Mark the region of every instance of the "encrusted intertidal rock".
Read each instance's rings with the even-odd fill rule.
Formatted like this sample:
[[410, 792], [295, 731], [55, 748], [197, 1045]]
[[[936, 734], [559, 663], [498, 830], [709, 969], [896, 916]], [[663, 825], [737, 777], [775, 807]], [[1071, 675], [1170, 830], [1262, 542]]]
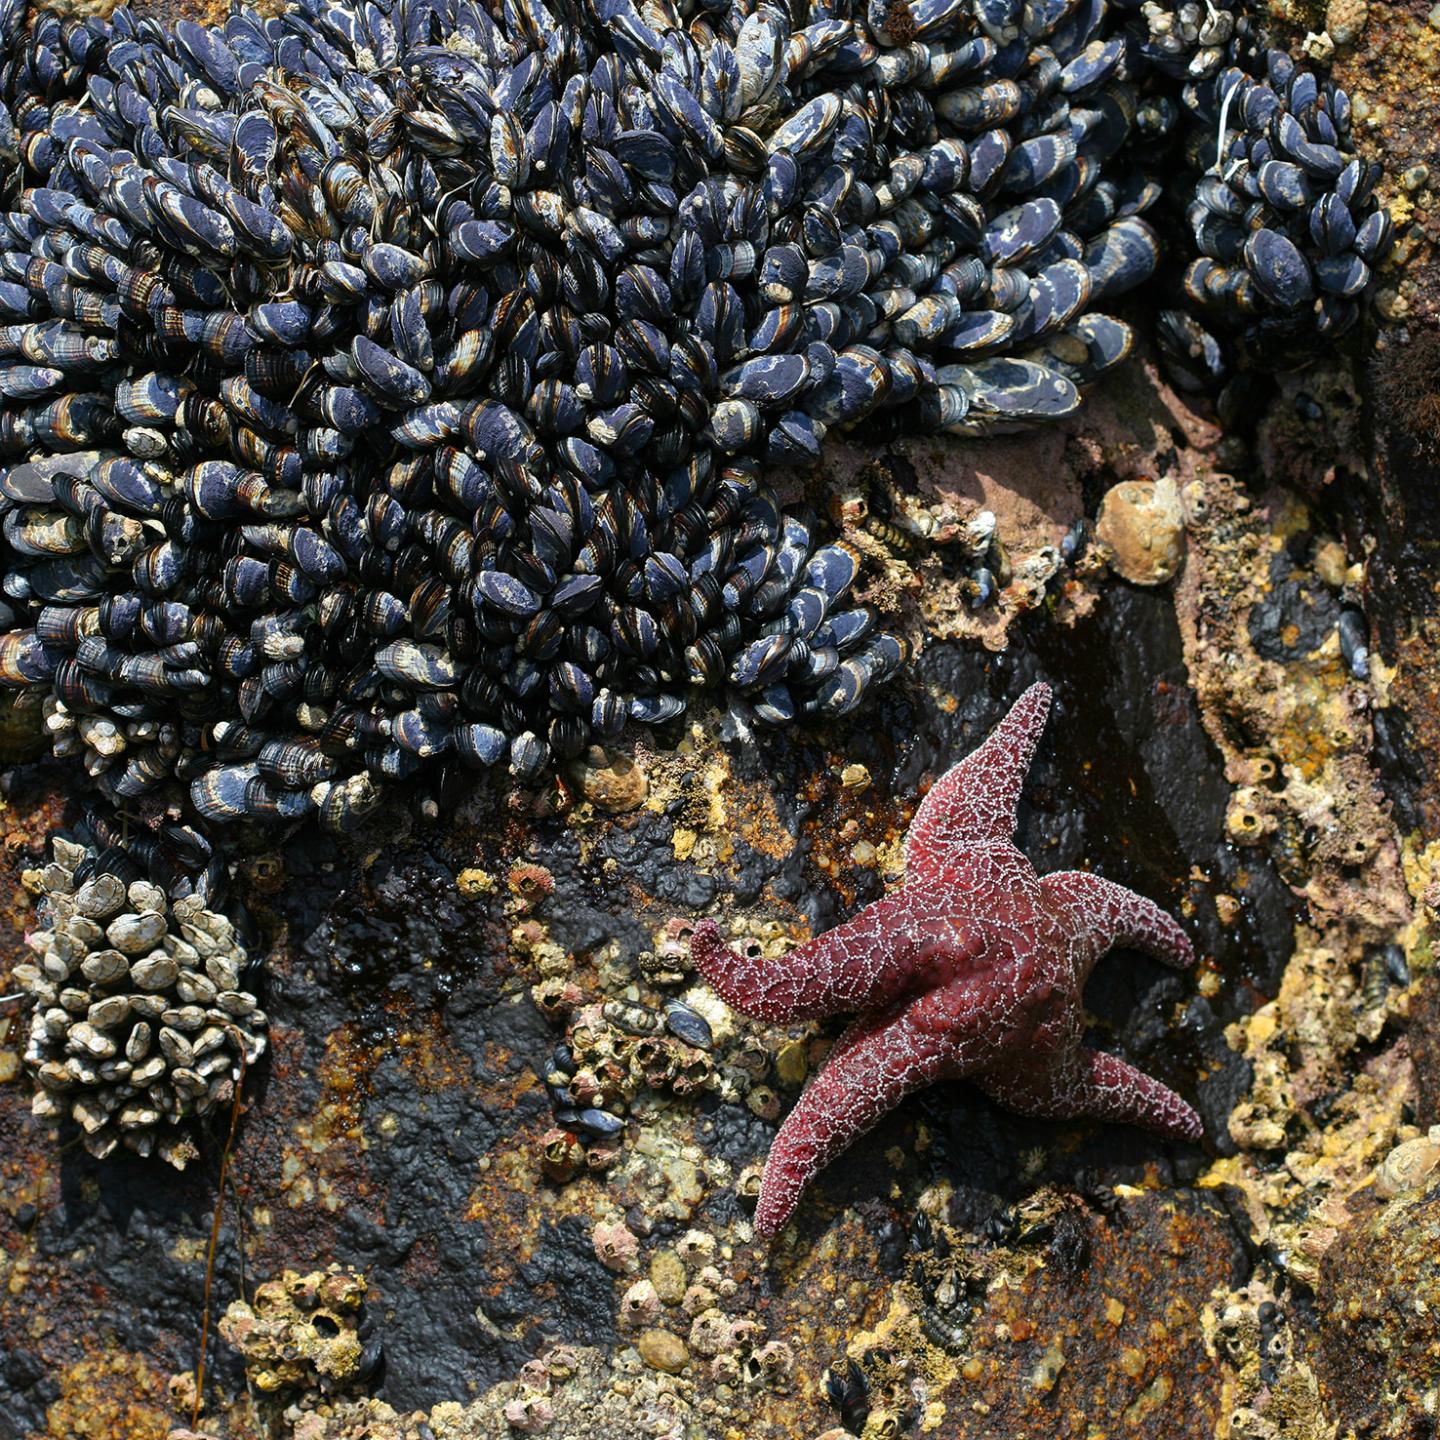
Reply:
[[223, 1338], [243, 1355], [249, 1380], [263, 1395], [327, 1396], [342, 1392], [364, 1378], [379, 1360], [378, 1347], [368, 1351], [362, 1332], [362, 1308], [367, 1288], [364, 1278], [333, 1263], [325, 1270], [303, 1274], [289, 1270], [257, 1287], [252, 1302], [233, 1300], [218, 1325]]
[[[708, 1052], [714, 1040], [705, 1017], [678, 999], [670, 999], [661, 1010], [617, 1000], [584, 1006], [569, 1019], [565, 1042], [555, 1049], [544, 1081], [553, 1103], [556, 1127], [543, 1133], [538, 1141], [541, 1168], [550, 1179], [565, 1182], [584, 1170], [600, 1171], [617, 1161], [630, 1105], [644, 1090], [691, 1097], [709, 1089], [731, 1098], [749, 1088], [749, 1078], [732, 1066], [719, 1069]], [[542, 1009], [564, 1010], [563, 985], [545, 981], [532, 992]]]
[[170, 901], [162, 887], [140, 877], [126, 883], [120, 863], [57, 835], [51, 864], [26, 874], [27, 884], [40, 895], [40, 927], [26, 937], [37, 961], [16, 966], [12, 978], [35, 1001], [24, 1059], [37, 1083], [34, 1114], [56, 1121], [68, 1116], [79, 1124], [87, 1150], [102, 1157], [121, 1144], [143, 1155], [157, 1153], [181, 1169], [196, 1153], [181, 1124], [230, 1100], [244, 1065], [255, 1063], [265, 1047], [266, 1016], [242, 982], [247, 956], [230, 920], [192, 893]]
[[[792, 9], [601, 0], [560, 14], [533, 0], [489, 10], [464, 0], [386, 6], [308, 0], [268, 19], [239, 7], [221, 25], [40, 15], [26, 33], [20, 0], [6, 0], [0, 141], [11, 160], [0, 223], [0, 440], [4, 570], [0, 683], [49, 691], [49, 727], [111, 797], [130, 798], [177, 777], [206, 821], [319, 815], [343, 825], [433, 755], [532, 777], [625, 725], [676, 716], [694, 684], [724, 685], [763, 722], [844, 713], [903, 662], [906, 647], [851, 597], [860, 559], [802, 512], [783, 513], [760, 478], [764, 462], [812, 462], [828, 429], [980, 431], [1072, 414], [1085, 384], [1126, 358], [1132, 334], [1103, 308], [1154, 270], [1159, 242], [1147, 222], [1187, 114], [1163, 92], [1188, 72], [1187, 103], [1208, 131], [1221, 86], [1255, 172], [1264, 121], [1301, 202], [1252, 223], [1234, 303], [1291, 312], [1315, 283], [1322, 331], [1336, 331], [1383, 236], [1361, 215], [1374, 175], [1347, 157], [1343, 96], [1272, 56], [1269, 82], [1234, 96], [1216, 56], [1251, 57], [1250, 22], [1219, 8], [1107, 7], [1096, 0], [951, 0]], [[1313, 212], [1324, 263], [1299, 273], [1289, 235]], [[1228, 169], [1202, 192], [1222, 206], [1212, 230], [1229, 246], [1235, 178]]]
[[1316, 1306], [1322, 1321], [1316, 1364], [1322, 1397], [1339, 1433], [1374, 1435], [1380, 1440], [1395, 1440], [1424, 1431], [1435, 1408], [1435, 1367], [1440, 1355], [1440, 1324], [1436, 1318], [1440, 1291], [1436, 1244], [1440, 1229], [1440, 1190], [1422, 1182], [1417, 1188], [1402, 1190], [1383, 1207], [1355, 1218], [1327, 1250], [1316, 1289]]

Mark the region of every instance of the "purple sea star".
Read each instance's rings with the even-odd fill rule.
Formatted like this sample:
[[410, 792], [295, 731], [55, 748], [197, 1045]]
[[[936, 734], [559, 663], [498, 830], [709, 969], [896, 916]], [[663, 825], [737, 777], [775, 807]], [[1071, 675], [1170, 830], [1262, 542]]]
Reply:
[[1193, 963], [1193, 948], [1178, 924], [1152, 902], [1097, 875], [1071, 871], [1040, 877], [1012, 841], [1018, 797], [1049, 709], [1052, 692], [1041, 682], [1029, 688], [983, 744], [939, 779], [922, 801], [907, 835], [905, 884], [777, 963], [738, 955], [724, 944], [713, 920], [694, 931], [690, 950], [700, 972], [731, 1006], [758, 1019], [783, 1023], [858, 1011], [781, 1127], [766, 1163], [755, 1221], [759, 1234], [772, 1237], [786, 1223], [811, 1178], [907, 1095], [940, 1079], [968, 1077], [1004, 1106], [1024, 1114], [1060, 1118], [1083, 1116], [1133, 1123], [1191, 1141], [1201, 1135], [1200, 1117], [1178, 1095], [1118, 1057], [1082, 1046], [1082, 988], [1097, 959], [1116, 944], [1141, 950], [1177, 968]]

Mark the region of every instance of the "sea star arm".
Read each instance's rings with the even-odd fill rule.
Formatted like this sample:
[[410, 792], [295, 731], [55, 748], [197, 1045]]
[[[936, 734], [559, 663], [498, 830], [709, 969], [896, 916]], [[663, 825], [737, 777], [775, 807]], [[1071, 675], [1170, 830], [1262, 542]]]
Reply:
[[1083, 1108], [1079, 1113], [1118, 1123], [1132, 1123], [1168, 1136], [1193, 1141], [1201, 1137], [1203, 1127], [1198, 1113], [1175, 1092], [1122, 1059], [1109, 1053], [1085, 1050], [1081, 1052]]
[[699, 971], [728, 1004], [750, 1016], [772, 1022], [787, 1022], [882, 1008], [927, 982], [934, 961], [961, 966], [980, 949], [980, 938], [953, 922], [939, 923], [921, 899], [902, 889], [866, 907], [849, 921], [792, 950], [779, 960], [740, 955], [725, 944], [714, 921], [702, 921], [691, 938], [690, 953]]
[[766, 1162], [755, 1219], [757, 1233], [773, 1237], [786, 1223], [811, 1180], [856, 1139], [879, 1122], [903, 1097], [952, 1072], [954, 1061], [945, 1036], [919, 1023], [907, 1008], [858, 1019], [845, 1031], [780, 1128]]
[[1137, 1125], [1172, 1137], [1192, 1141], [1199, 1139], [1204, 1130], [1198, 1113], [1172, 1090], [1115, 1055], [1082, 1047], [1070, 1062], [1047, 1076], [1028, 1073], [1023, 1077], [989, 1074], [980, 1079], [981, 1086], [1000, 1103], [1020, 1113], [1059, 1119], [1083, 1117]]
[[979, 748], [955, 765], [931, 787], [915, 814], [906, 841], [906, 881], [935, 877], [967, 847], [1011, 839], [1020, 791], [1050, 708], [1051, 690], [1043, 683], [1035, 683], [1024, 692], [1007, 715]]
[[1079, 978], [1081, 984], [1096, 960], [1115, 945], [1137, 949], [1171, 966], [1182, 969], [1194, 963], [1194, 953], [1189, 939], [1176, 921], [1152, 901], [1102, 877], [1086, 872], [1059, 872], [1043, 877], [1040, 883], [1049, 900], [1080, 924], [1087, 951], [1081, 962]]

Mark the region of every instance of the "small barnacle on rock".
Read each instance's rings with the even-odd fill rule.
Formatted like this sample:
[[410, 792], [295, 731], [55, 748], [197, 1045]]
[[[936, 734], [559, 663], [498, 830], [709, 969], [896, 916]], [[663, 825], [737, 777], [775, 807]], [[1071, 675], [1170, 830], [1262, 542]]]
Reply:
[[694, 922], [686, 918], [675, 917], [666, 922], [656, 942], [656, 956], [678, 969], [689, 970], [689, 943], [694, 930]]
[[[677, 1241], [673, 1250], [658, 1252], [658, 1256], [670, 1255], [671, 1259], [668, 1286], [676, 1302], [682, 1299], [686, 1266], [699, 1266], [702, 1274], [712, 1269], [708, 1262], [715, 1255], [717, 1247], [715, 1237], [706, 1231], [689, 1230]], [[682, 1293], [672, 1293], [678, 1290]]]
[[508, 887], [523, 909], [528, 910], [550, 896], [554, 889], [554, 878], [550, 871], [543, 866], [532, 864], [517, 864], [511, 868], [506, 877]]
[[1277, 830], [1279, 823], [1271, 803], [1265, 792], [1249, 786], [1236, 790], [1231, 796], [1226, 815], [1226, 828], [1232, 839], [1241, 845], [1259, 845]]
[[661, 1300], [651, 1279], [642, 1279], [631, 1285], [621, 1298], [619, 1308], [619, 1323], [624, 1327], [652, 1326], [661, 1312]]
[[622, 1221], [600, 1221], [591, 1230], [592, 1242], [596, 1256], [606, 1268], [618, 1273], [631, 1272], [637, 1268], [639, 1249], [637, 1235]]
[[568, 1091], [575, 1105], [589, 1109], [616, 1105], [625, 1099], [625, 1075], [618, 1063], [612, 1060], [599, 1060], [593, 1068], [589, 1067], [577, 1070], [569, 1080]]
[[[700, 1271], [693, 1282], [687, 1286], [680, 1305], [684, 1313], [694, 1318], [711, 1311], [720, 1312], [716, 1309], [721, 1298], [720, 1291], [721, 1278], [711, 1266]], [[717, 1341], [718, 1348], [723, 1348], [723, 1341]]]
[[687, 1096], [696, 1094], [710, 1086], [714, 1076], [713, 1062], [705, 1052], [683, 1047], [678, 1055], [676, 1067], [669, 1083], [671, 1090], [678, 1096]]
[[1276, 777], [1277, 769], [1274, 757], [1264, 754], [1236, 756], [1227, 765], [1227, 775], [1234, 783], [1250, 787], [1268, 785]]
[[730, 1318], [719, 1309], [709, 1308], [696, 1315], [689, 1330], [689, 1347], [693, 1352], [706, 1357], [712, 1357], [734, 1348], [736, 1342], [733, 1337]]
[[542, 1355], [541, 1360], [547, 1375], [553, 1381], [563, 1383], [573, 1378], [580, 1367], [581, 1359], [580, 1352], [572, 1345], [561, 1344], [553, 1346]]
[[619, 1141], [606, 1141], [600, 1140], [587, 1146], [585, 1152], [585, 1167], [588, 1172], [597, 1174], [602, 1173], [616, 1164], [624, 1151]]
[[538, 1143], [542, 1169], [548, 1178], [561, 1183], [571, 1180], [585, 1165], [585, 1146], [579, 1137], [569, 1130], [556, 1127], [548, 1130], [541, 1136]]
[[785, 1342], [777, 1339], [768, 1341], [751, 1351], [742, 1370], [743, 1377], [755, 1383], [763, 1384], [773, 1389], [783, 1389], [788, 1383], [793, 1371], [795, 1362], [793, 1349]]
[[541, 981], [531, 988], [531, 996], [537, 1008], [548, 1018], [554, 1020], [563, 1019], [576, 1006], [581, 1003], [583, 996], [578, 986], [572, 982], [553, 976]]
[[645, 1084], [653, 1089], [660, 1089], [670, 1084], [679, 1069], [680, 1053], [678, 1047], [662, 1039], [645, 1039], [637, 1042], [632, 1051], [633, 1059]]
[[763, 1162], [752, 1162], [744, 1167], [736, 1178], [735, 1189], [736, 1197], [749, 1209], [753, 1211], [759, 1200], [763, 1175]]
[[780, 1112], [781, 1104], [779, 1096], [767, 1086], [758, 1085], [751, 1088], [746, 1097], [746, 1106], [759, 1118], [770, 1121], [776, 1120]]
[[456, 886], [461, 895], [469, 900], [492, 892], [495, 887], [494, 877], [488, 872], [478, 867], [467, 867], [456, 874]]
[[753, 1081], [760, 1082], [768, 1073], [772, 1063], [772, 1056], [762, 1041], [754, 1035], [744, 1034], [728, 1053], [729, 1063], [742, 1071]]
[[502, 1414], [508, 1425], [518, 1432], [528, 1434], [539, 1433], [547, 1429], [555, 1417], [554, 1407], [550, 1399], [545, 1395], [531, 1392], [508, 1401], [504, 1407]]

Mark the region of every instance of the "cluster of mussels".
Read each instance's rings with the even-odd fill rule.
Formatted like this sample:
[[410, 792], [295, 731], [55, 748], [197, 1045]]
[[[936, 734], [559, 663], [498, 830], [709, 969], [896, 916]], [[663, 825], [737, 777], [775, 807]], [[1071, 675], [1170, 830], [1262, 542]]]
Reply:
[[1133, 6], [1096, 0], [797, 0], [788, 6], [721, 0], [504, 0], [497, 17], [477, 0], [303, 0], [270, 17], [238, 4], [222, 24], [40, 16], [25, 28], [22, 0], [3, 0], [0, 143], [6, 170], [0, 224], [1, 683], [41, 693], [57, 749], [77, 753], [101, 793], [122, 804], [178, 778], [204, 821], [313, 814], [342, 826], [434, 755], [479, 768], [505, 760], [526, 781], [625, 725], [675, 717], [694, 684], [718, 685], [763, 723], [846, 711], [904, 660], [903, 644], [852, 598], [860, 559], [765, 489], [762, 465], [814, 461], [827, 431], [971, 433], [1071, 414], [1081, 388], [1128, 355], [1131, 330], [1099, 308], [1152, 274], [1160, 243], [1146, 218], [1185, 139], [1222, 152], [1198, 193], [1196, 292], [1252, 326], [1339, 332], [1384, 236], [1368, 207], [1372, 169], [1348, 158], [1344, 96], [1257, 45], [1229, 3]]
[[207, 907], [203, 885], [178, 898], [169, 898], [164, 887], [144, 878], [124, 879], [135, 867], [124, 853], [112, 849], [101, 852], [57, 835], [52, 862], [25, 878], [40, 897], [40, 927], [26, 937], [37, 962], [15, 966], [13, 980], [35, 1001], [24, 1059], [38, 1083], [32, 1110], [46, 1120], [74, 1119], [89, 1152], [103, 1157], [121, 1143], [144, 1156], [154, 1151], [181, 1169], [196, 1152], [181, 1123], [230, 1100], [244, 1067], [258, 1059], [265, 1047], [266, 1017], [242, 983], [248, 957], [229, 917]]
[[1157, 337], [1173, 377], [1191, 391], [1215, 391], [1235, 376], [1237, 367], [1283, 370], [1312, 355], [1315, 344], [1341, 336], [1355, 325], [1376, 264], [1385, 257], [1394, 236], [1391, 218], [1373, 197], [1381, 167], [1350, 152], [1350, 103], [1343, 90], [1273, 48], [1252, 58], [1251, 73], [1237, 67], [1219, 71], [1207, 85], [1186, 88], [1185, 98], [1197, 121], [1187, 134], [1186, 157], [1197, 178], [1185, 216], [1197, 253], [1183, 276], [1183, 293], [1195, 311], [1168, 309], [1159, 316]]

